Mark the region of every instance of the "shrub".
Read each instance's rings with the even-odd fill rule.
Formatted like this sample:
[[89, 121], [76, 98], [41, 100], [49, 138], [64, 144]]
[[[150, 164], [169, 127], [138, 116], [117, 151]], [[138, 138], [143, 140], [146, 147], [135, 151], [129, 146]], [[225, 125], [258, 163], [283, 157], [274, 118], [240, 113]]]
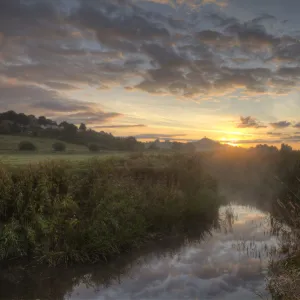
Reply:
[[53, 144], [52, 147], [54, 151], [59, 151], [61, 152], [66, 150], [66, 145], [64, 143], [60, 142], [57, 142]]
[[0, 262], [15, 257], [33, 258], [51, 265], [79, 262], [93, 262], [110, 258], [139, 245], [151, 237], [183, 232], [199, 227], [212, 226], [218, 215], [218, 209], [221, 201], [217, 194], [215, 182], [203, 172], [201, 164], [196, 158], [180, 156], [146, 156], [135, 159], [119, 160], [115, 159], [104, 161], [95, 159], [77, 168], [76, 165], [57, 161], [23, 167], [16, 170], [0, 166], [0, 218], [3, 229], [0, 233]]
[[36, 146], [31, 142], [27, 141], [21, 141], [19, 144], [18, 149], [21, 151], [33, 151], [37, 150]]
[[99, 152], [100, 150], [100, 148], [98, 144], [89, 144], [88, 147], [89, 151], [94, 152]]

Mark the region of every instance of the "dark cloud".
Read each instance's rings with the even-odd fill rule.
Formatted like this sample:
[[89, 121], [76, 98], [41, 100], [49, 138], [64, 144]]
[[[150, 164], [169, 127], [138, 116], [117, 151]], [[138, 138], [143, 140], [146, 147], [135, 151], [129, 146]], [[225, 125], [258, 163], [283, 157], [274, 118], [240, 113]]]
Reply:
[[99, 126], [95, 126], [92, 128], [99, 129], [107, 129], [112, 128], [110, 129], [117, 128], [133, 128], [146, 127], [146, 125], [142, 124], [125, 125], [121, 124], [119, 125], [107, 125]]
[[300, 67], [283, 67], [278, 70], [278, 75], [284, 77], [290, 77], [294, 78], [296, 77], [300, 77]]
[[67, 114], [62, 116], [58, 118], [58, 120], [63, 121], [68, 121], [77, 124], [81, 123], [92, 124], [103, 123], [112, 119], [123, 116], [122, 115], [122, 114], [115, 112], [106, 112], [99, 110], [95, 112], [91, 111], [80, 112], [71, 114]]
[[152, 133], [154, 134], [143, 134], [135, 135], [136, 138], [141, 139], [175, 139], [175, 141], [177, 137], [183, 137], [187, 135], [185, 134], [158, 134]]
[[[272, 24], [281, 21], [272, 15], [257, 15], [245, 22], [238, 16], [227, 10], [223, 13], [213, 5], [197, 10], [198, 1], [189, 1], [184, 5], [180, 5], [180, 10], [174, 11], [182, 1], [142, 1], [74, 0], [38, 0], [34, 1], [2, 0], [0, 4], [0, 73], [23, 81], [46, 85], [55, 90], [71, 89], [79, 84], [101, 87], [127, 86], [130, 90], [139, 89], [149, 93], [171, 94], [188, 98], [210, 96], [232, 92], [238, 88], [248, 93], [260, 94], [272, 92], [283, 93], [292, 90], [300, 82], [300, 69], [297, 65], [300, 59], [300, 44], [294, 32], [272, 30]], [[278, 71], [271, 65], [276, 60]]]
[[27, 113], [44, 114], [54, 116], [58, 114], [61, 116], [57, 119], [61, 121], [67, 120], [76, 123], [84, 122], [90, 124], [101, 123], [114, 118], [122, 116], [120, 113], [112, 112], [103, 112], [95, 103], [80, 101], [76, 101], [62, 96], [55, 91], [44, 89], [36, 86], [24, 85], [0, 84], [0, 106], [2, 110], [14, 110]]
[[254, 118], [250, 116], [244, 117], [241, 116], [240, 119], [240, 123], [236, 126], [239, 128], [257, 128], [255, 129], [264, 128], [268, 127], [260, 123]]
[[78, 89], [78, 88], [72, 85], [66, 83], [56, 82], [45, 82], [45, 86], [46, 85], [51, 88], [53, 89], [62, 90], [71, 90]]
[[296, 128], [300, 128], [300, 122], [299, 122], [293, 125], [295, 126], [292, 127]]
[[80, 111], [89, 110], [90, 106], [84, 104], [76, 101], [64, 100], [65, 101], [58, 99], [53, 99], [52, 101], [46, 100], [41, 101], [33, 104], [31, 106], [32, 108], [36, 108], [40, 110], [44, 110], [56, 112], [69, 112]]
[[280, 121], [278, 122], [270, 123], [271, 126], [276, 129], [281, 128], [286, 128], [290, 126], [291, 126], [291, 122], [285, 121]]
[[36, 86], [28, 85], [18, 85], [4, 84], [0, 86], [0, 106], [2, 110], [13, 109], [20, 110], [17, 108], [21, 107], [25, 112], [29, 112], [33, 108], [52, 111], [71, 111], [84, 110], [89, 108], [88, 104], [81, 103], [64, 97], [60, 95], [55, 91], [51, 90], [47, 90]]
[[[86, 27], [95, 31], [100, 42], [108, 46], [126, 51], [133, 51], [137, 49], [135, 43], [140, 41], [160, 39], [165, 39], [169, 37], [169, 34], [167, 30], [152, 22], [139, 12], [136, 7], [127, 3], [127, 5], [122, 3], [114, 4], [107, 1], [102, 1], [101, 6], [95, 6], [92, 1], [82, 1], [80, 9], [72, 16], [71, 20], [77, 24]], [[129, 15], [123, 13], [127, 8], [130, 12]]]

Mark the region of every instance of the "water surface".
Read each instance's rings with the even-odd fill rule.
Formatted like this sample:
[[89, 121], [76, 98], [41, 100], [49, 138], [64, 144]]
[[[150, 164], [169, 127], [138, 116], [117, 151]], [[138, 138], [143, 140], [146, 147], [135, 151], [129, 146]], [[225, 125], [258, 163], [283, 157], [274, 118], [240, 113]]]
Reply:
[[265, 277], [267, 273], [270, 254], [276, 249], [278, 242], [277, 238], [271, 234], [270, 218], [268, 214], [251, 207], [235, 205], [220, 207], [220, 220], [212, 230], [203, 229], [188, 239], [181, 237], [171, 237], [154, 242], [142, 249], [123, 256], [109, 264], [101, 264], [64, 269], [37, 268], [34, 272], [25, 269], [21, 272], [4, 272], [0, 278], [0, 299], [11, 300], [15, 299], [30, 300], [36, 299], [67, 300], [130, 300], [180, 300], [184, 299], [241, 300], [261, 299], [260, 296], [267, 296]]
[[153, 300], [166, 299], [174, 300], [186, 299], [241, 300], [260, 299], [258, 295], [267, 295], [265, 278], [270, 254], [277, 245], [277, 238], [270, 233], [270, 224], [268, 215], [256, 209], [244, 206], [233, 205], [220, 208], [220, 228], [212, 230], [211, 235], [208, 234], [200, 240], [186, 242], [177, 248], [167, 249], [168, 243], [163, 247], [148, 254], [142, 255], [136, 259], [124, 273], [104, 284], [96, 284], [88, 272], [83, 280], [75, 285], [71, 293], [65, 295], [65, 299], [75, 300], [80, 299], [88, 299], [107, 300], [118, 299], [122, 300], [137, 299]]

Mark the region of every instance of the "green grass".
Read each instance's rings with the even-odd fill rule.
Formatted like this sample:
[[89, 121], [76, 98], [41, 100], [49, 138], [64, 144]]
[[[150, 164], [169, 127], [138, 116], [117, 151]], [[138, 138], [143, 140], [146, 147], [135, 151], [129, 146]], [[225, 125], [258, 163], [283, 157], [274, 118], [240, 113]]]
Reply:
[[212, 225], [218, 216], [218, 209], [222, 202], [218, 195], [216, 182], [204, 172], [201, 160], [197, 156], [169, 155], [132, 155], [132, 157], [84, 161], [79, 168], [77, 163], [57, 161], [22, 166], [16, 169], [0, 165], [0, 263], [9, 261], [14, 258], [26, 258], [32, 261], [44, 262], [51, 265], [75, 263], [95, 262], [99, 260], [106, 260], [138, 246], [149, 239], [159, 236], [185, 232], [201, 226]]
[[[52, 151], [52, 147], [53, 143], [58, 142], [58, 140], [52, 139], [18, 136], [0, 135], [0, 163], [6, 164], [14, 166], [18, 166], [26, 164], [33, 164], [42, 162], [50, 160], [62, 160], [74, 162], [82, 162], [93, 158], [106, 159], [112, 156], [115, 157], [122, 157], [127, 155], [125, 152], [111, 151], [90, 152], [86, 146], [72, 144], [66, 143], [66, 151], [61, 153]], [[25, 140], [33, 143], [37, 147], [37, 151], [18, 151], [18, 145], [21, 141], [25, 141]]]
[[[5, 153], [9, 153], [11, 154], [15, 152], [19, 152], [18, 148], [18, 144], [22, 141], [28, 141], [33, 143], [37, 148], [37, 152], [40, 153], [51, 153], [52, 151], [52, 147], [53, 143], [57, 142], [61, 142], [59, 140], [53, 139], [33, 137], [21, 136], [4, 135], [0, 135], [0, 155], [2, 151], [2, 153], [7, 154]], [[88, 153], [89, 151], [87, 147], [82, 145], [77, 145], [73, 144], [65, 143], [67, 148], [67, 153]]]
[[94, 158], [103, 159], [107, 159], [111, 157], [125, 157], [128, 153], [121, 153], [111, 151], [113, 152], [93, 153], [88, 153], [90, 152], [80, 154], [74, 153], [45, 153], [26, 153], [4, 154], [0, 154], [0, 163], [7, 165], [16, 166], [40, 163], [51, 160], [62, 160], [72, 162], [80, 163]]

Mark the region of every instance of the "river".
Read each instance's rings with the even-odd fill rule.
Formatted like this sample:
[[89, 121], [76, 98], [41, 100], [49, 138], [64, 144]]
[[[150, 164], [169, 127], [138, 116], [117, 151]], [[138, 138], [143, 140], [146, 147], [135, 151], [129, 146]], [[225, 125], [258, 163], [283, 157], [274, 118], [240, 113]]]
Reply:
[[0, 283], [0, 298], [8, 300], [17, 299], [37, 299], [80, 300], [84, 299], [93, 300], [127, 300], [131, 299], [146, 300], [208, 299], [215, 300], [245, 300], [260, 299], [268, 295], [265, 278], [267, 274], [269, 260], [279, 243], [277, 237], [272, 235], [269, 214], [251, 207], [231, 204], [220, 208], [220, 219], [217, 225], [209, 231], [201, 232], [200, 236], [187, 239], [180, 237], [164, 239], [149, 245], [143, 249], [124, 256], [113, 263], [81, 267], [65, 270], [37, 270], [34, 275], [29, 273], [5, 282]]

